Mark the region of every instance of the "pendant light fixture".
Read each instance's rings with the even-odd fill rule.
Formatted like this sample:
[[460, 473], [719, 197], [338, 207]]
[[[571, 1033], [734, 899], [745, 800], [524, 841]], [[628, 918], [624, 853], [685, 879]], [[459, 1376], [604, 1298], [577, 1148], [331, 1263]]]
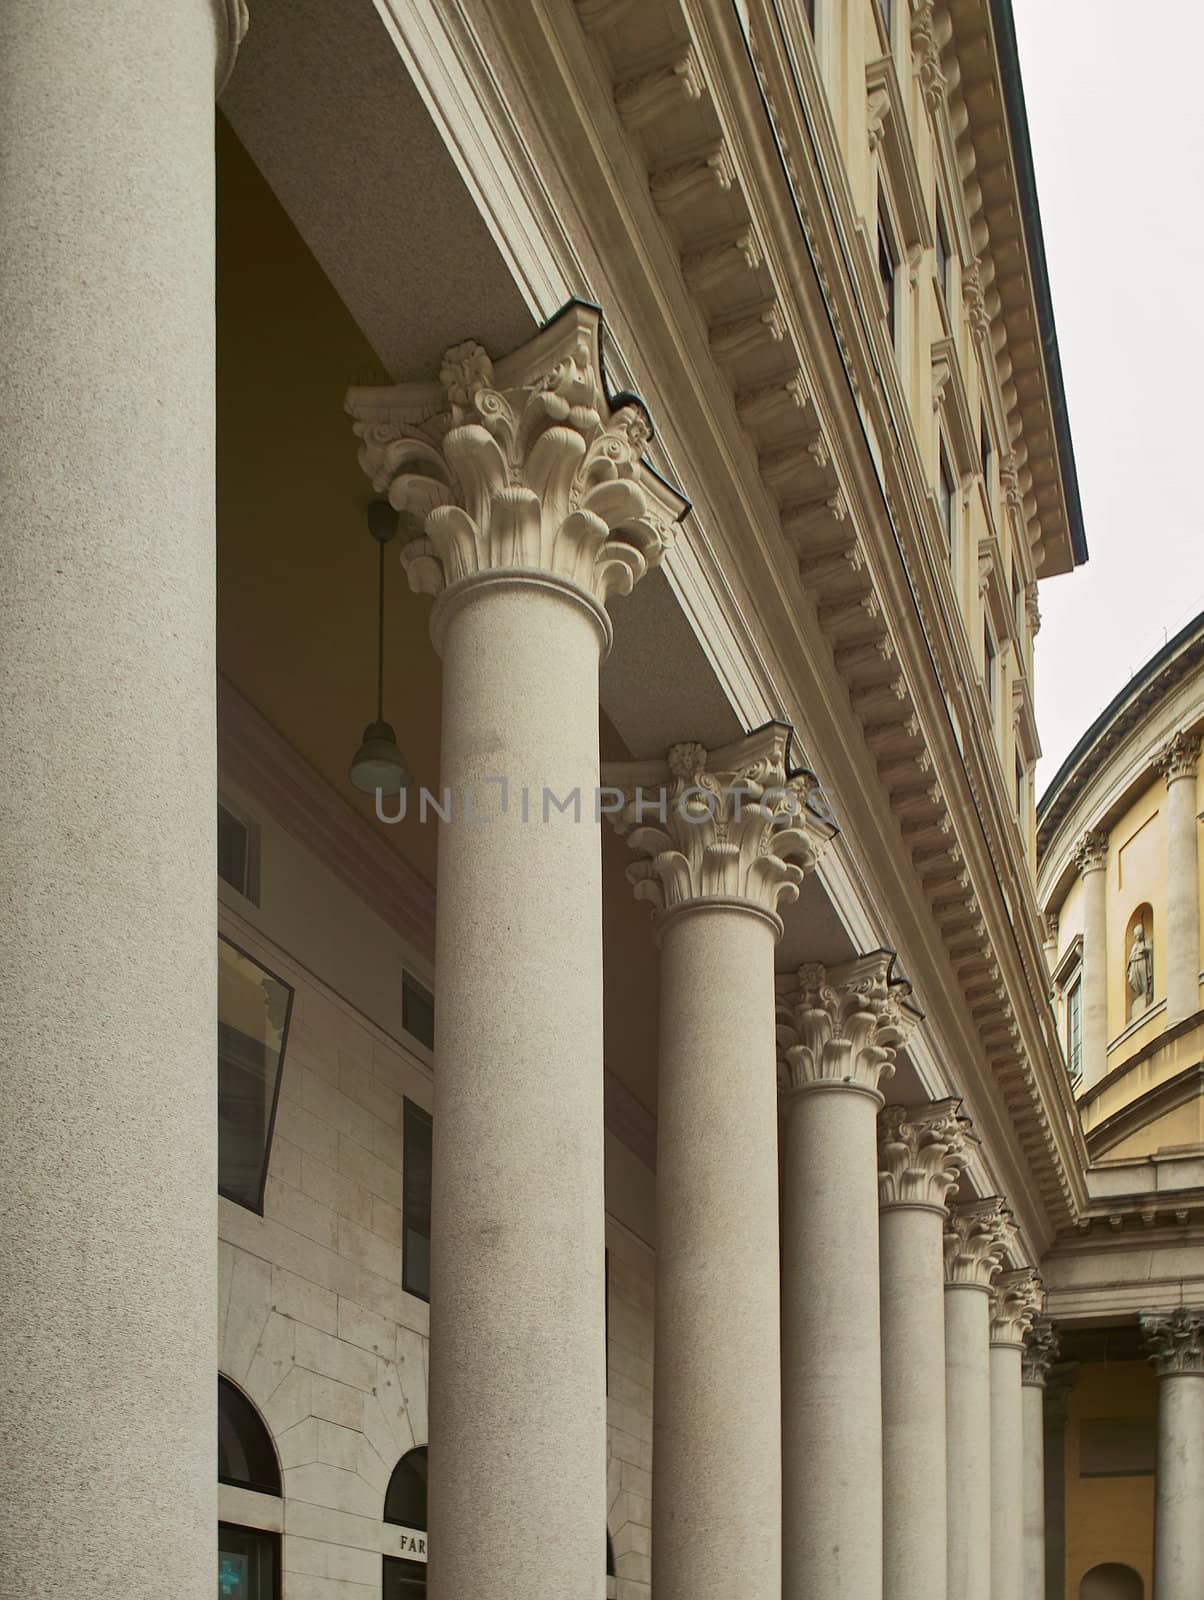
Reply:
[[375, 500], [369, 504], [367, 519], [369, 532], [378, 545], [378, 610], [377, 707], [376, 720], [366, 725], [361, 745], [352, 762], [349, 771], [350, 782], [358, 789], [366, 793], [398, 794], [412, 782], [412, 776], [397, 744], [394, 729], [383, 717], [383, 681], [385, 546], [396, 536], [399, 517], [387, 501]]

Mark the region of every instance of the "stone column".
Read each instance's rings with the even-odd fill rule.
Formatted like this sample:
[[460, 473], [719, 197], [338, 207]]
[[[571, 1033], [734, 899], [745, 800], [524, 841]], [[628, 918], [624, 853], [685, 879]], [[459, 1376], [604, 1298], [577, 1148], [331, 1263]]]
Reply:
[[134, 1600], [211, 1595], [215, 1565], [216, 1499], [214, 1336], [216, 1224], [214, 84], [231, 62], [245, 18], [209, 0], [133, 0], [84, 12], [69, 0], [8, 0], [0, 9], [0, 327], [0, 685], [0, 1059], [5, 1095], [0, 1131], [0, 1389], [3, 1592], [17, 1595], [122, 1593]]
[[1159, 1380], [1158, 1446], [1157, 1450], [1153, 1600], [1198, 1600], [1204, 1593], [1204, 1309], [1180, 1308], [1168, 1314], [1145, 1314], [1140, 1320]]
[[1024, 1514], [1025, 1496], [1022, 1359], [1025, 1338], [1040, 1303], [1040, 1280], [1033, 1268], [998, 1273], [993, 1285], [990, 1349], [991, 1525], [991, 1600], [1032, 1600], [1024, 1584], [1025, 1566]]
[[1060, 1363], [1053, 1368], [1047, 1381], [1044, 1412], [1045, 1498], [1045, 1584], [1044, 1600], [1066, 1600], [1066, 1423], [1076, 1367], [1075, 1363]]
[[889, 1106], [879, 1115], [879, 1164], [884, 1523], [883, 1546], [883, 1594], [886, 1600], [945, 1600], [947, 1553], [945, 1360], [943, 1241], [947, 1198], [958, 1182], [972, 1135], [956, 1099], [913, 1107]]
[[779, 1059], [784, 1108], [782, 1135], [784, 1526], [784, 1600], [823, 1595], [828, 1600], [859, 1600], [882, 1592], [882, 1401], [876, 1134], [880, 1079], [893, 1073], [894, 1055], [916, 1016], [905, 1005], [910, 988], [891, 979], [893, 953], [876, 952], [832, 969], [810, 964], [779, 984]]
[[945, 1345], [946, 1359], [948, 1558], [947, 1592], [951, 1600], [991, 1600], [991, 1381], [989, 1347], [991, 1312], [990, 1286], [1013, 1232], [1002, 1198], [995, 1196], [951, 1207], [945, 1234]]
[[1025, 1336], [1022, 1357], [1023, 1545], [1023, 1570], [1022, 1593], [1025, 1600], [1045, 1600], [1046, 1568], [1045, 1513], [1046, 1497], [1045, 1470], [1045, 1395], [1049, 1372], [1058, 1355], [1058, 1343], [1052, 1324], [1046, 1317], [1037, 1316]]
[[[1200, 746], [1199, 738], [1177, 733], [1160, 754], [1157, 764], [1167, 784], [1168, 891], [1166, 937], [1162, 945], [1166, 967], [1167, 1026], [1181, 1021], [1199, 1009], [1200, 935], [1199, 875], [1197, 831], [1196, 779]], [[1156, 945], [1155, 962], [1160, 957]]]
[[414, 588], [436, 594], [432, 631], [443, 660], [441, 782], [451, 797], [452, 821], [440, 824], [436, 950], [439, 1008], [435, 1063], [430, 1408], [430, 1592], [434, 1600], [507, 1595], [601, 1595], [605, 1493], [601, 870], [595, 809], [598, 780], [598, 666], [611, 636], [604, 601], [629, 588], [665, 549], [682, 502], [639, 462], [648, 421], [633, 403], [613, 412], [600, 382], [600, 319], [593, 309], [575, 304], [496, 369], [477, 344], [449, 350], [437, 386], [350, 392], [365, 472], [410, 524], [401, 558]]
[[1082, 969], [1082, 1088], [1088, 1088], [1098, 1081], [1106, 1071], [1108, 1029], [1107, 1012], [1106, 866], [1108, 838], [1106, 832], [1088, 832], [1080, 845], [1076, 857], [1084, 888], [1084, 915]]
[[738, 1595], [744, 1600], [782, 1600], [781, 1360], [773, 957], [781, 927], [776, 906], [797, 896], [799, 885], [831, 829], [808, 811], [811, 774], [786, 775], [787, 729], [772, 726], [710, 756], [698, 744], [674, 746], [667, 766], [631, 767], [606, 774], [635, 792], [618, 823], [642, 859], [628, 869], [638, 896], [652, 900], [661, 948], [661, 1014], [658, 1101], [657, 1242], [652, 1554], [658, 1600]]

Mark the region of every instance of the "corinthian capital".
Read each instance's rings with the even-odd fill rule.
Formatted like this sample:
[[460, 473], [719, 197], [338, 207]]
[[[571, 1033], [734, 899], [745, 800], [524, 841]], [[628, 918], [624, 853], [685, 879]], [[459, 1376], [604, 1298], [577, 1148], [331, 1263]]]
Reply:
[[641, 459], [653, 430], [642, 404], [629, 397], [611, 402], [601, 381], [601, 317], [597, 309], [574, 302], [527, 345], [495, 364], [481, 346], [469, 341], [446, 352], [437, 384], [351, 389], [346, 404], [361, 444], [358, 460], [372, 484], [403, 517], [409, 536], [400, 555], [413, 589], [437, 595], [461, 581], [486, 574], [551, 577], [585, 594], [599, 611], [611, 594], [627, 592], [666, 552], [688, 503]]
[[878, 1115], [879, 1200], [883, 1209], [896, 1206], [925, 1206], [943, 1211], [950, 1194], [956, 1186], [976, 1139], [968, 1119], [960, 1114], [961, 1101], [950, 1099], [914, 1107], [888, 1106]]
[[1190, 737], [1180, 730], [1174, 734], [1156, 757], [1155, 767], [1165, 778], [1168, 787], [1177, 780], [1196, 776], [1200, 751], [1200, 740], [1198, 736]]
[[1034, 1268], [1027, 1267], [997, 1274], [992, 1285], [991, 1343], [999, 1345], [1009, 1345], [1023, 1349], [1026, 1336], [1043, 1302], [1043, 1290], [1040, 1277]]
[[1042, 1388], [1046, 1386], [1051, 1368], [1058, 1359], [1059, 1343], [1053, 1324], [1048, 1317], [1039, 1314], [1033, 1318], [1032, 1325], [1024, 1336], [1024, 1346], [1022, 1358], [1022, 1381], [1025, 1385]]
[[622, 791], [626, 800], [614, 823], [640, 858], [626, 872], [637, 898], [650, 900], [662, 917], [693, 903], [717, 901], [747, 905], [777, 921], [777, 906], [796, 899], [804, 877], [835, 828], [809, 802], [819, 783], [812, 772], [787, 770], [787, 754], [791, 729], [774, 723], [719, 751], [709, 752], [699, 743], [673, 745], [665, 763], [608, 764], [603, 773], [604, 783]]
[[951, 1207], [944, 1237], [945, 1279], [949, 1285], [969, 1285], [987, 1290], [1000, 1265], [1014, 1231], [1010, 1215], [1001, 1196], [991, 1196]]
[[794, 974], [779, 981], [778, 1029], [779, 1083], [784, 1092], [792, 1093], [823, 1085], [840, 1084], [876, 1093], [880, 1080], [893, 1074], [896, 1050], [905, 1040], [918, 1014], [906, 1006], [911, 986], [891, 978], [894, 953], [879, 951], [830, 969], [818, 964], [804, 965]]
[[1102, 830], [1085, 832], [1076, 852], [1076, 863], [1080, 874], [1103, 868], [1106, 864], [1108, 841], [1108, 834]]
[[1166, 1314], [1150, 1313], [1140, 1315], [1140, 1322], [1151, 1361], [1160, 1377], [1189, 1373], [1204, 1373], [1204, 1309], [1180, 1307]]

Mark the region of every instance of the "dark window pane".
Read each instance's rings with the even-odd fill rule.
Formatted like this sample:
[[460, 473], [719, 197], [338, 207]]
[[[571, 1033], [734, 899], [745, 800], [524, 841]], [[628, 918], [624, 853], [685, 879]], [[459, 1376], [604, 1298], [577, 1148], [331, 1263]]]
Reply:
[[936, 277], [942, 293], [948, 301], [950, 291], [949, 286], [949, 249], [942, 211], [938, 203], [936, 211], [934, 232], [935, 242], [935, 259]]
[[222, 1482], [275, 1495], [282, 1494], [277, 1459], [268, 1430], [251, 1402], [225, 1378], [218, 1376], [218, 1479]]
[[274, 1600], [278, 1593], [279, 1555], [279, 1535], [222, 1523], [219, 1527], [217, 1600]]
[[228, 941], [219, 937], [218, 1012], [218, 1099], [219, 1193], [251, 1209], [261, 1211], [272, 1123], [286, 1042], [293, 990]]
[[887, 318], [891, 333], [892, 341], [896, 338], [896, 257], [880, 202], [878, 222], [878, 267], [882, 289], [887, 309]]
[[937, 490], [938, 509], [941, 522], [945, 532], [949, 558], [952, 560], [953, 546], [953, 518], [952, 514], [953, 494], [952, 480], [942, 443], [940, 451]]
[[390, 1478], [385, 1497], [383, 1520], [412, 1529], [427, 1530], [427, 1448], [423, 1446], [409, 1451], [397, 1463]]
[[426, 1594], [426, 1564], [387, 1556], [383, 1556], [382, 1600], [423, 1600]]
[[408, 972], [403, 972], [402, 1013], [403, 1028], [429, 1049], [434, 1049], [434, 998], [431, 992]]
[[1068, 1069], [1072, 1078], [1077, 1078], [1081, 1071], [1081, 982], [1077, 979], [1067, 993], [1066, 1008], [1066, 1041]]
[[244, 896], [248, 894], [249, 844], [249, 832], [246, 824], [219, 803], [217, 829], [218, 859], [218, 876]]
[[878, 0], [879, 9], [888, 38], [890, 37], [891, 23], [891, 0]]
[[406, 1098], [404, 1106], [403, 1149], [403, 1248], [402, 1281], [404, 1290], [423, 1299], [429, 1299], [432, 1148], [432, 1122], [429, 1113]]

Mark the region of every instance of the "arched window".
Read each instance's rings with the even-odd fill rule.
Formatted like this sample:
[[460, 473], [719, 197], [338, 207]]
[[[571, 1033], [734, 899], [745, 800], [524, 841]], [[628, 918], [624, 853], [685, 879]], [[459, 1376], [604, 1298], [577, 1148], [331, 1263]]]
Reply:
[[383, 1520], [398, 1527], [399, 1555], [383, 1557], [383, 1600], [422, 1600], [426, 1593], [427, 1449], [422, 1445], [410, 1451], [399, 1460], [390, 1478], [385, 1497]]
[[1144, 1585], [1139, 1575], [1131, 1568], [1122, 1564], [1108, 1563], [1094, 1567], [1083, 1576], [1079, 1590], [1079, 1600], [1144, 1600]]
[[1125, 973], [1126, 1021], [1135, 1021], [1153, 1004], [1155, 979], [1154, 956], [1154, 928], [1152, 907], [1146, 902], [1134, 909], [1127, 921], [1125, 939]]
[[218, 1600], [278, 1600], [280, 1585], [281, 1478], [277, 1456], [269, 1431], [250, 1400], [227, 1379], [218, 1377], [218, 1469], [219, 1487]]

